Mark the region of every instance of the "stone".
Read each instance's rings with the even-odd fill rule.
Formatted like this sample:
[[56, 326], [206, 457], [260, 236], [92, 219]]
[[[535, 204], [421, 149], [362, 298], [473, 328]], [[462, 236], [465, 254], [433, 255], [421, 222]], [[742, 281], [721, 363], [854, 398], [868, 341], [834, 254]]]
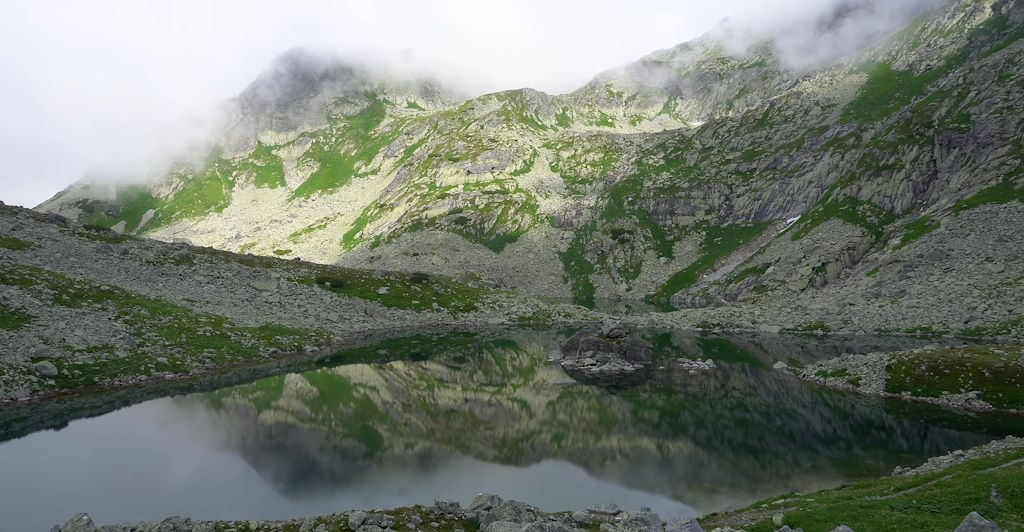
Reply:
[[85, 513], [80, 513], [68, 520], [63, 526], [55, 527], [56, 532], [93, 532], [97, 530], [97, 528], [89, 515]]
[[629, 512], [622, 516], [618, 524], [618, 529], [623, 532], [665, 532], [661, 519], [656, 513], [650, 512]]
[[607, 320], [602, 322], [600, 332], [601, 336], [611, 339], [618, 339], [628, 336], [628, 331], [620, 322], [612, 320]]
[[831, 532], [854, 532], [851, 528], [846, 525], [838, 525], [840, 526], [834, 528]]
[[355, 530], [359, 528], [364, 522], [367, 516], [366, 512], [356, 510], [349, 515], [348, 522], [350, 529]]
[[481, 532], [521, 532], [523, 528], [523, 525], [519, 523], [515, 523], [507, 521], [495, 521], [481, 527]]
[[781, 371], [790, 369], [787, 363], [782, 361], [776, 361], [774, 365], [773, 364], [773, 369]]
[[665, 527], [665, 532], [705, 532], [695, 518], [686, 519], [681, 517], [677, 517], [669, 521]]
[[477, 494], [471, 502], [470, 509], [472, 511], [486, 511], [498, 507], [503, 501], [499, 496], [492, 494]]
[[445, 501], [435, 500], [433, 511], [436, 515], [442, 515], [451, 516], [459, 514], [461, 511], [461, 504], [457, 501]]
[[379, 295], [385, 295], [389, 293], [389, 288], [387, 287], [381, 287], [375, 292]]
[[264, 279], [252, 281], [249, 285], [258, 290], [267, 292], [277, 290], [279, 282], [277, 279], [270, 278], [272, 279]]
[[495, 522], [502, 521], [516, 523], [524, 523], [536, 520], [537, 514], [537, 510], [531, 506], [517, 501], [502, 501], [501, 503], [489, 511], [480, 511], [478, 519], [482, 527]]
[[396, 521], [395, 517], [385, 513], [377, 512], [373, 512], [368, 514], [367, 514], [363, 522], [363, 526], [375, 526], [384, 529], [392, 527]]
[[991, 521], [987, 520], [977, 512], [970, 512], [964, 519], [954, 532], [1003, 532], [1003, 529]]
[[591, 513], [603, 515], [617, 515], [622, 512], [621, 508], [617, 505], [612, 503], [604, 503], [587, 508], [587, 511]]
[[1003, 273], [1005, 270], [1005, 264], [1001, 262], [992, 262], [985, 264], [990, 273], [996, 274]]
[[59, 372], [56, 366], [52, 362], [48, 361], [42, 361], [34, 364], [33, 368], [39, 376], [49, 377], [53, 377], [58, 376]]
[[779, 527], [783, 526], [784, 522], [784, 517], [785, 517], [783, 513], [777, 513], [772, 516], [772, 521], [775, 526]]

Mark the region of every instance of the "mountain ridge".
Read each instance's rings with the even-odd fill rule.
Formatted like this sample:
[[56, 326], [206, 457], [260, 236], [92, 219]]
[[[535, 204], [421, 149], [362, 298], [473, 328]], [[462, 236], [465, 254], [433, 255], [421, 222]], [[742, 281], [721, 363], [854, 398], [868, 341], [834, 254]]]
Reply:
[[[165, 196], [141, 190], [139, 200], [91, 201], [86, 184], [38, 208], [124, 229], [167, 240], [183, 239], [228, 250], [278, 255], [367, 268], [444, 273], [592, 306], [602, 300], [645, 301], [657, 308], [750, 303], [764, 307], [764, 299], [814, 299], [827, 284], [840, 285], [848, 292], [859, 292], [857, 276], [886, 267], [903, 248], [915, 249], [962, 206], [1003, 186], [1013, 199], [1020, 189], [1019, 104], [1012, 95], [1021, 78], [1011, 70], [1020, 58], [1021, 8], [1016, 1], [962, 0], [924, 14], [861, 53], [804, 73], [780, 68], [771, 47], [756, 48], [744, 56], [699, 53], [669, 75], [670, 87], [628, 87], [630, 72], [647, 73], [642, 62], [603, 74], [572, 93], [554, 96], [527, 89], [498, 92], [435, 108], [380, 90], [355, 95], [360, 103], [326, 119], [328, 126], [284, 137], [272, 130], [260, 132], [249, 155], [208, 162], [204, 169], [166, 178]], [[660, 53], [696, 53], [689, 44]]]

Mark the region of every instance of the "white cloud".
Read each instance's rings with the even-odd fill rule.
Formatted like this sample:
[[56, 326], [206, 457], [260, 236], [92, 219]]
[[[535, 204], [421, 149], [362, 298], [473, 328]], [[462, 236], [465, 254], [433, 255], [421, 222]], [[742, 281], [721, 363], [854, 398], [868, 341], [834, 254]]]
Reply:
[[349, 56], [364, 57], [381, 53], [402, 53], [424, 71], [471, 94], [527, 86], [555, 93], [572, 90], [599, 72], [701, 34], [726, 16], [764, 26], [781, 24], [830, 7], [840, 0], [716, 0], [527, 0], [499, 2], [472, 0], [401, 1], [397, 0], [301, 0], [290, 2], [259, 0], [98, 0], [87, 2], [47, 0], [7, 0], [0, 10], [0, 137], [0, 200], [32, 206], [88, 173], [137, 175], [202, 132], [211, 111], [219, 102], [239, 92], [275, 56], [292, 47], [327, 49]]

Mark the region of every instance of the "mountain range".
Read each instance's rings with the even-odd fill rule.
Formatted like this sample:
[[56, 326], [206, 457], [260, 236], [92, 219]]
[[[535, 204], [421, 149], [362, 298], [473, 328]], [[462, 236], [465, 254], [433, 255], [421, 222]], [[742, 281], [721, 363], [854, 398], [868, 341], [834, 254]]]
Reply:
[[[225, 107], [229, 121], [206, 152], [185, 154], [161, 176], [132, 184], [94, 177], [78, 182], [36, 208], [87, 223], [167, 241], [183, 241], [234, 252], [277, 256], [365, 269], [443, 274], [461, 281], [599, 309], [663, 311], [721, 306], [748, 309], [753, 321], [798, 310], [827, 317], [806, 328], [954, 331], [991, 335], [1019, 333], [1022, 322], [1024, 219], [1024, 79], [1021, 74], [1024, 6], [1013, 0], [959, 0], [921, 10], [910, 22], [847, 55], [810, 66], [792, 66], [774, 38], [752, 39], [739, 48], [727, 30], [719, 30], [604, 73], [572, 93], [555, 96], [524, 88], [469, 98], [435, 80], [391, 77], [371, 68], [294, 49], [282, 55]], [[819, 22], [818, 31], [828, 32], [850, 9]]]

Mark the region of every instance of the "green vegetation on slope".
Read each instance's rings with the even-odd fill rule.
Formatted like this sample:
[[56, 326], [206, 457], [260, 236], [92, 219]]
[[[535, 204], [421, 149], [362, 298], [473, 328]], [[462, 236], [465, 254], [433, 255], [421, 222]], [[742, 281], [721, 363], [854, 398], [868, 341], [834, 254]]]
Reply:
[[[285, 351], [299, 351], [305, 346], [324, 343], [327, 338], [322, 332], [295, 329], [275, 324], [267, 324], [257, 327], [240, 327], [221, 316], [196, 312], [178, 305], [111, 286], [101, 285], [32, 266], [15, 265], [0, 272], [0, 285], [16, 287], [33, 293], [33, 297], [51, 301], [56, 306], [110, 312], [114, 319], [128, 327], [137, 344], [131, 349], [120, 351], [109, 345], [90, 346], [83, 348], [64, 347], [67, 351], [86, 350], [95, 358], [89, 362], [76, 362], [74, 356], [50, 361], [61, 371], [54, 381], [57, 388], [72, 388], [95, 385], [114, 380], [148, 376], [160, 371], [186, 373], [195, 366], [209, 362], [220, 363], [239, 362], [257, 357], [263, 351], [273, 348]], [[155, 357], [162, 357], [164, 361], [157, 361]]]
[[772, 224], [769, 220], [765, 222], [748, 224], [736, 224], [724, 226], [711, 226], [706, 229], [704, 238], [700, 246], [700, 256], [689, 266], [673, 275], [664, 283], [660, 286], [656, 292], [647, 296], [646, 301], [662, 311], [671, 311], [676, 309], [670, 302], [671, 297], [678, 292], [695, 284], [700, 280], [701, 275], [710, 269], [722, 258], [727, 256], [758, 236], [762, 233]]
[[386, 101], [371, 93], [366, 93], [369, 103], [364, 109], [354, 115], [332, 121], [332, 125], [328, 130], [302, 135], [314, 141], [303, 157], [303, 161], [314, 161], [319, 165], [318, 169], [292, 193], [291, 198], [306, 198], [318, 193], [331, 191], [345, 185], [358, 175], [358, 167], [370, 163], [382, 149], [395, 139], [400, 132], [396, 129], [385, 132], [374, 132], [386, 117]]
[[1024, 202], [1024, 186], [1018, 186], [1011, 181], [1005, 180], [981, 190], [973, 195], [958, 202], [952, 207], [952, 211], [957, 213], [989, 204], [1003, 204], [1015, 201]]
[[32, 322], [34, 316], [22, 310], [12, 308], [1, 302], [0, 303], [0, 330], [5, 330], [12, 331], [20, 329]]
[[18, 238], [0, 233], [0, 248], [10, 250], [24, 250], [32, 247], [32, 243]]
[[475, 311], [483, 298], [490, 291], [458, 283], [448, 278], [421, 273], [408, 274], [394, 272], [379, 276], [373, 272], [358, 270], [325, 269], [321, 272], [301, 281], [345, 296], [358, 298], [378, 303], [387, 307], [420, 311], [425, 311], [445, 309], [453, 313], [463, 313]]
[[906, 392], [918, 397], [940, 397], [946, 394], [958, 394], [971, 391], [978, 392], [978, 398], [1000, 409], [1024, 410], [1024, 361], [1020, 360], [1024, 351], [1020, 346], [969, 346], [899, 354], [887, 367], [886, 391], [897, 394]]
[[[771, 521], [774, 513], [783, 513], [785, 526], [813, 531], [827, 531], [844, 524], [859, 531], [954, 530], [970, 512], [975, 511], [1007, 530], [1024, 529], [1024, 482], [1024, 450], [1016, 449], [974, 459], [937, 472], [922, 475], [889, 477], [861, 482], [850, 486], [804, 494], [792, 494], [760, 501], [745, 509], [721, 515], [712, 514], [700, 520], [705, 529], [749, 519], [755, 523], [742, 525], [749, 532], [770, 532], [780, 528]], [[1001, 502], [994, 501], [993, 492], [1000, 494]]]
[[931, 215], [924, 215], [911, 222], [904, 225], [904, 233], [899, 243], [897, 244], [896, 249], [900, 249], [921, 238], [932, 232], [940, 227], [939, 222], [933, 220]]

